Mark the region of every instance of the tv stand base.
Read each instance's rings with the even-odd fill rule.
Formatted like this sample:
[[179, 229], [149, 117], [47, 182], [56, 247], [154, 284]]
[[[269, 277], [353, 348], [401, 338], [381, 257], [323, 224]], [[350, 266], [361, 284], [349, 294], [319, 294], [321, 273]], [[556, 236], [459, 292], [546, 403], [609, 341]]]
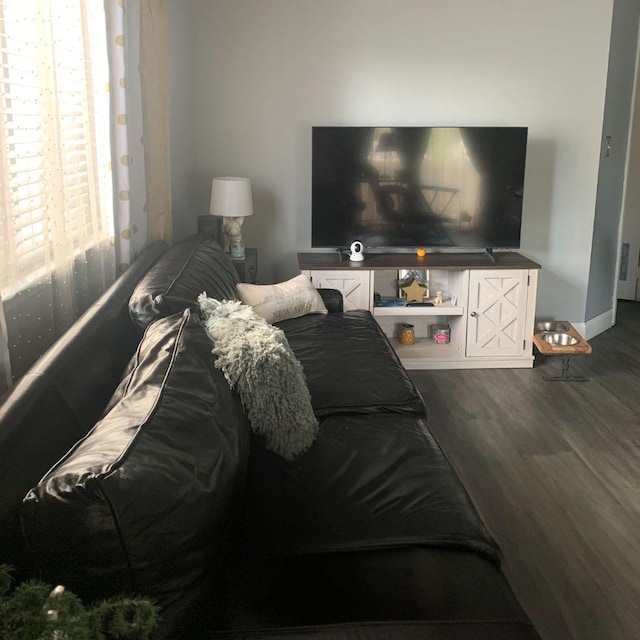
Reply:
[[497, 263], [497, 259], [493, 252], [492, 248], [486, 248], [484, 252], [487, 256], [489, 260], [492, 264], [496, 264]]

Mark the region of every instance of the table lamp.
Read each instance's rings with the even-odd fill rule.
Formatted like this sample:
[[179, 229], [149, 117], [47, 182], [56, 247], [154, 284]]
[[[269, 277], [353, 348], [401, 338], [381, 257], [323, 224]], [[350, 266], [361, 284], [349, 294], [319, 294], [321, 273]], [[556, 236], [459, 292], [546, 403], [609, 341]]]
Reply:
[[250, 179], [246, 178], [234, 177], [213, 177], [210, 204], [210, 214], [223, 217], [224, 247], [225, 251], [235, 258], [244, 257], [244, 246], [241, 235], [241, 228], [245, 217], [253, 214]]

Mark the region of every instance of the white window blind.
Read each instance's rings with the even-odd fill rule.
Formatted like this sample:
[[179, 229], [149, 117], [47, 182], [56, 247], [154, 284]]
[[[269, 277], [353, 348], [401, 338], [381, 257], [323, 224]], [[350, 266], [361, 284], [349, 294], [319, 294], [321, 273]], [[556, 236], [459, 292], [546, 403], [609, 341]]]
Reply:
[[74, 258], [80, 252], [112, 236], [112, 185], [110, 176], [108, 77], [103, 3], [96, 0], [0, 0], [0, 142], [1, 164], [0, 204], [0, 292], [5, 299], [30, 285], [46, 271]]

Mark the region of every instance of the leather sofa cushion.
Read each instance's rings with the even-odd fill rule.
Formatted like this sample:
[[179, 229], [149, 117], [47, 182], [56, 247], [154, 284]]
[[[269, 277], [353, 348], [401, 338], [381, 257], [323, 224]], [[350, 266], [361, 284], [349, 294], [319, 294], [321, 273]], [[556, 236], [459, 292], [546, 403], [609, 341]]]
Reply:
[[249, 447], [249, 427], [237, 395], [231, 391], [221, 372], [215, 369], [210, 342], [196, 316], [187, 311], [150, 324], [104, 418], [53, 467], [23, 501], [22, 522], [27, 543], [45, 579], [56, 584], [64, 584], [86, 600], [117, 593], [138, 593], [150, 596], [162, 606], [163, 627], [158, 637], [176, 637], [193, 602], [208, 592], [217, 578], [213, 567], [225, 554], [225, 534], [232, 506], [244, 481]]
[[481, 522], [464, 488], [429, 430], [424, 418], [415, 414], [380, 414], [331, 416], [321, 420], [319, 434], [312, 448], [298, 460], [287, 462], [265, 450], [259, 442], [254, 442], [247, 489], [248, 499], [245, 548], [250, 555], [261, 557], [281, 557], [291, 555], [399, 547], [413, 545], [474, 550], [493, 558], [499, 558], [499, 550]]
[[[481, 555], [461, 549], [439, 549], [417, 546], [405, 548], [295, 556], [258, 563], [246, 563], [231, 587], [236, 605], [231, 610], [225, 627], [250, 635], [248, 631], [289, 627], [305, 627], [310, 632], [314, 625], [333, 625], [368, 622], [389, 623], [393, 621], [444, 622], [459, 629], [502, 623], [519, 628], [523, 635], [513, 635], [518, 638], [536, 637], [526, 616], [497, 565]], [[459, 638], [474, 637], [462, 633]], [[205, 633], [193, 637], [208, 637]], [[502, 637], [488, 634], [487, 638]]]
[[392, 412], [424, 414], [425, 409], [421, 396], [399, 360], [387, 338], [368, 311], [360, 310], [322, 315], [309, 315], [299, 318], [283, 321], [277, 324], [284, 332], [296, 356], [303, 366], [316, 415], [320, 417], [335, 414]]
[[129, 302], [130, 315], [137, 325], [144, 328], [155, 319], [182, 312], [186, 308], [197, 309], [197, 296], [205, 291], [209, 297], [221, 300], [236, 300], [237, 273], [230, 258], [214, 240], [198, 235], [192, 235], [174, 244], [149, 270], [135, 288]]

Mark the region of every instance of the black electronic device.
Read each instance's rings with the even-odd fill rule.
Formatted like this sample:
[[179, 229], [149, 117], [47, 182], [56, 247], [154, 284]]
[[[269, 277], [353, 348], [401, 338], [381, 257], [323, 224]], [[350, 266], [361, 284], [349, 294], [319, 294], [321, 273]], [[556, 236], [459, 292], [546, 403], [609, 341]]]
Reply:
[[407, 302], [406, 306], [409, 307], [414, 307], [412, 306], [419, 307], [433, 307], [435, 303], [431, 302], [419, 302], [413, 301], [411, 302]]
[[478, 249], [514, 249], [520, 247], [527, 138], [527, 127], [395, 127], [320, 126], [312, 128], [312, 247], [346, 247], [357, 237], [366, 248], [409, 248], [424, 247]]

